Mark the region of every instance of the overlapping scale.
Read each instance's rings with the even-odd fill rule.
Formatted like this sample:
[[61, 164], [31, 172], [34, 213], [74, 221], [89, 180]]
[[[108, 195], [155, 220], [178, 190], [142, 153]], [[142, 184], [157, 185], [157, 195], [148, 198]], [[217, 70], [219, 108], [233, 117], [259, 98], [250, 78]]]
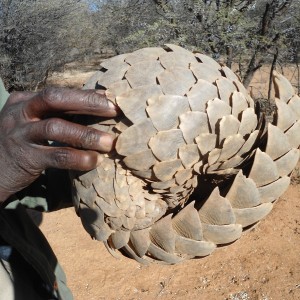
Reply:
[[296, 166], [299, 160], [299, 150], [294, 148], [287, 153], [275, 161], [278, 171], [279, 175], [282, 177], [288, 175], [290, 175]]
[[208, 81], [201, 79], [198, 78], [197, 82], [191, 88], [187, 93], [187, 95], [190, 105], [191, 109], [196, 112], [198, 111], [205, 112], [207, 102], [216, 98], [218, 98], [218, 90], [215, 84], [212, 83]]
[[179, 118], [177, 117], [189, 111], [190, 111], [188, 102], [187, 98], [182, 96], [168, 95], [162, 95], [156, 98], [150, 98], [148, 101], [148, 106], [146, 110], [155, 128], [159, 131], [170, 130], [178, 127], [179, 123]]
[[216, 247], [215, 243], [207, 241], [200, 241], [186, 238], [181, 236], [177, 236], [175, 242], [175, 251], [180, 255], [187, 255], [191, 257], [189, 258], [197, 257], [201, 257], [206, 256], [212, 253], [212, 252]]
[[225, 116], [220, 120], [219, 127], [219, 143], [222, 143], [223, 140], [232, 135], [238, 134], [236, 133], [238, 132], [240, 125], [240, 123], [237, 118], [232, 115], [227, 115], [229, 116]]
[[208, 101], [207, 106], [207, 112], [209, 120], [209, 124], [212, 132], [216, 134], [218, 122], [220, 122], [220, 119], [223, 117], [231, 114], [231, 107], [225, 102], [217, 98]]
[[188, 55], [181, 55], [183, 54], [178, 51], [172, 52], [174, 51], [170, 52], [165, 52], [159, 56], [159, 60], [162, 66], [166, 69], [172, 69], [173, 67], [177, 67], [188, 68], [191, 63], [196, 63], [197, 61], [195, 57], [189, 53]]
[[135, 124], [139, 122], [147, 119], [146, 106], [147, 108], [147, 101], [149, 98], [161, 95], [161, 88], [156, 85], [149, 85], [130, 90], [121, 94], [116, 97], [116, 102], [126, 116], [131, 122]]
[[233, 93], [236, 89], [236, 88], [233, 82], [230, 80], [224, 77], [221, 78], [216, 80], [216, 84], [218, 88], [219, 96], [220, 99], [225, 102], [229, 104], [231, 103], [231, 98]]
[[74, 205], [84, 227], [91, 236], [104, 243], [113, 256], [116, 249], [141, 263], [146, 263], [156, 260], [171, 264], [177, 263], [189, 258], [209, 255], [217, 246], [233, 242], [240, 237], [244, 229], [256, 223], [269, 213], [274, 203], [289, 186], [291, 173], [299, 159], [300, 129], [300, 97], [296, 95], [290, 83], [279, 73], [274, 72], [274, 80], [277, 106], [273, 123], [268, 125], [237, 76], [227, 66], [221, 66], [211, 58], [199, 53], [193, 53], [179, 46], [169, 44], [164, 48], [155, 47], [141, 49], [128, 54], [123, 54], [102, 62], [100, 70], [86, 83], [85, 88], [103, 88], [108, 99], [119, 106], [124, 114], [114, 119], [100, 119], [93, 127], [117, 135], [116, 151], [103, 155], [102, 165], [89, 172], [71, 172]]
[[243, 174], [241, 169], [238, 174], [236, 176], [233, 183], [230, 188], [226, 196], [230, 203], [233, 208], [240, 208], [238, 209], [253, 207], [259, 205], [261, 202], [261, 197], [255, 183], [252, 179], [248, 178], [244, 175]]
[[192, 202], [188, 205], [177, 214], [173, 217], [172, 221], [173, 227], [177, 234], [183, 237], [195, 240], [201, 241], [203, 238], [201, 221], [200, 220], [198, 212], [195, 208], [194, 206], [194, 202]]
[[201, 53], [195, 53], [195, 57], [199, 60], [198, 61], [204, 64], [209, 65], [210, 65], [212, 69], [213, 68], [217, 70], [221, 70], [221, 66], [213, 59], [212, 58]]
[[284, 102], [283, 100], [279, 99], [275, 99], [277, 108], [277, 115], [276, 126], [280, 128], [282, 131], [286, 131], [288, 129], [296, 122], [297, 118], [295, 114], [292, 110], [289, 105]]
[[268, 140], [265, 152], [274, 160], [277, 159], [285, 154], [290, 151], [291, 147], [289, 143], [288, 138], [281, 129], [271, 124], [268, 124]]
[[233, 242], [239, 238], [241, 236], [242, 232], [242, 228], [241, 224], [232, 224], [226, 225], [220, 226], [222, 225], [208, 224], [203, 224], [203, 226], [204, 236], [205, 240], [210, 241], [217, 245], [221, 244], [225, 244]]
[[226, 66], [222, 66], [221, 70], [223, 71], [221, 72], [224, 72], [226, 78], [232, 81], [232, 82], [236, 80], [239, 80], [239, 78], [231, 69]]
[[201, 154], [203, 157], [205, 156], [213, 150], [217, 145], [217, 135], [213, 133], [214, 134], [208, 133], [202, 133], [195, 139]]
[[214, 82], [218, 79], [221, 78], [221, 74], [219, 70], [213, 67], [212, 65], [203, 63], [204, 64], [200, 64], [197, 62], [190, 64], [190, 68], [192, 72], [197, 79], [204, 80], [210, 82]]
[[183, 96], [189, 91], [191, 87], [195, 82], [195, 78], [193, 74], [189, 69], [181, 67], [175, 67], [171, 69], [165, 69], [164, 72], [160, 73], [157, 77], [157, 81], [158, 81], [164, 94], [178, 95]]
[[289, 100], [288, 105], [295, 114], [296, 115], [296, 119], [299, 120], [300, 118], [300, 98], [297, 94], [293, 95], [291, 99]]
[[152, 123], [150, 119], [145, 119], [145, 120], [130, 127], [121, 135], [117, 141], [116, 148], [119, 154], [126, 156], [144, 151], [149, 149], [147, 143], [157, 132]]
[[226, 225], [235, 223], [235, 216], [233, 213], [229, 200], [219, 195], [219, 188], [215, 188], [211, 194], [199, 210], [199, 214], [201, 222], [205, 224], [220, 225]]
[[133, 89], [147, 85], [152, 85], [156, 84], [156, 79], [158, 75], [164, 71], [164, 69], [158, 61], [153, 61], [149, 63], [149, 62], [150, 61], [146, 60], [145, 61], [141, 61], [133, 65], [129, 68], [125, 74], [125, 76], [129, 84]]
[[254, 106], [254, 101], [250, 96], [243, 84], [238, 80], [234, 80], [233, 82], [235, 85], [238, 91], [242, 93], [246, 98], [249, 106], [250, 107], [254, 108], [255, 104]]
[[151, 137], [149, 141], [149, 146], [155, 156], [156, 157], [161, 161], [166, 161], [172, 159], [176, 159], [178, 156], [178, 151], [179, 147], [185, 144], [185, 143], [182, 132], [180, 129], [170, 129], [170, 130], [158, 132], [155, 136]]
[[121, 63], [120, 63], [116, 66], [114, 68], [110, 68], [99, 78], [97, 82], [102, 86], [107, 87], [111, 87], [109, 86], [121, 80], [129, 68], [130, 67], [127, 63], [123, 62]]
[[[285, 133], [286, 137], [287, 136], [289, 143], [292, 147], [297, 148], [300, 143], [300, 122], [299, 120], [291, 126]], [[300, 100], [299, 101], [300, 103]]]
[[244, 136], [254, 131], [257, 127], [258, 122], [257, 117], [255, 113], [253, 108], [247, 108], [247, 109], [243, 111], [241, 118], [241, 123], [239, 129], [239, 133]]
[[263, 203], [268, 202], [272, 202], [279, 198], [285, 191], [288, 187], [290, 183], [290, 177], [286, 176], [283, 177], [265, 186], [257, 188], [260, 196], [260, 201]]
[[178, 154], [179, 158], [180, 158], [183, 165], [186, 169], [191, 168], [197, 163], [200, 161], [200, 155], [198, 147], [196, 144], [185, 144], [180, 147], [179, 146]]
[[221, 162], [228, 160], [236, 154], [245, 142], [245, 141], [241, 135], [239, 134], [234, 134], [236, 135], [231, 135], [226, 138], [222, 146], [223, 147], [220, 154], [218, 161], [223, 161]]
[[273, 203], [264, 203], [257, 206], [248, 208], [240, 209], [234, 209], [234, 213], [236, 217], [236, 222], [244, 227], [246, 227], [253, 224], [257, 222], [267, 215], [271, 210], [273, 205], [271, 204]]
[[277, 72], [278, 71], [273, 71], [273, 80], [275, 84], [275, 92], [276, 96], [286, 103], [295, 95], [295, 92], [292, 86], [288, 80], [282, 75]]
[[234, 91], [232, 95], [231, 101], [232, 111], [232, 115], [239, 119], [240, 118], [240, 114], [249, 107], [245, 95], [240, 92]]
[[208, 133], [209, 131], [208, 123], [207, 114], [197, 111], [188, 111], [188, 112], [180, 114], [179, 119], [180, 119], [180, 123], [179, 127], [181, 130], [183, 134], [183, 136], [187, 144], [192, 144], [195, 142], [195, 138], [202, 133]]
[[[156, 61], [160, 55], [164, 54], [165, 52], [162, 48], [158, 47], [150, 47], [146, 48], [140, 49], [128, 54], [122, 55], [122, 57], [128, 64], [133, 65], [134, 65], [139, 62], [142, 61], [151, 59], [152, 61]], [[100, 64], [103, 65], [103, 64], [104, 63]]]
[[130, 240], [136, 253], [139, 257], [143, 257], [146, 253], [151, 243], [149, 235], [149, 229], [143, 229], [145, 230], [140, 230], [132, 231], [130, 235]]
[[181, 161], [180, 159], [172, 159], [174, 160], [162, 161], [157, 163], [153, 166], [153, 170], [156, 177], [158, 179], [162, 181], [164, 181], [172, 179], [175, 175], [175, 174], [179, 169], [182, 166]]

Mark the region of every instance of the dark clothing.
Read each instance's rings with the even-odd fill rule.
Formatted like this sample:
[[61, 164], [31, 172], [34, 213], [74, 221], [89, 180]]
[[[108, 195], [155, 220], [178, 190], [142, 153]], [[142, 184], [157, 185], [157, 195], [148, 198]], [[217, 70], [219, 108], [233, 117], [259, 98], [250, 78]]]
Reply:
[[[59, 208], [61, 196], [54, 199], [55, 193], [51, 189], [51, 184], [47, 187], [47, 173], [44, 173], [34, 185], [27, 191], [33, 191], [32, 195], [28, 196], [25, 190], [11, 199], [11, 202], [4, 207], [0, 208], [0, 300], [4, 300], [51, 299], [68, 300], [74, 298], [66, 285], [66, 278], [62, 269], [58, 263], [57, 259], [45, 237], [33, 221], [26, 211], [26, 207], [40, 210], [47, 211]], [[0, 78], [0, 111], [8, 97]], [[48, 196], [54, 200], [51, 203]]]

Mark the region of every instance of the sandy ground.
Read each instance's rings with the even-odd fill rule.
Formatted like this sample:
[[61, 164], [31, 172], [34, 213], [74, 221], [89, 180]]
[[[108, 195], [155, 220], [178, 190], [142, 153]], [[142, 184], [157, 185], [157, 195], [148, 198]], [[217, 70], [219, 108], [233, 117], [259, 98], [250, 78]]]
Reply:
[[[69, 285], [73, 292], [76, 300], [121, 299], [127, 300], [150, 299], [219, 299], [250, 300], [254, 299], [267, 300], [279, 300], [300, 299], [300, 185], [293, 184], [277, 202], [270, 214], [253, 229], [245, 233], [241, 239], [230, 245], [216, 250], [213, 254], [205, 258], [191, 260], [172, 266], [157, 264], [146, 266], [124, 257], [117, 259], [109, 254], [102, 243], [92, 240], [82, 227], [79, 219], [72, 208], [66, 209], [45, 215], [41, 227], [57, 255], [59, 260], [66, 272]], [[74, 87], [81, 87], [83, 83], [94, 71], [87, 67], [85, 72], [69, 69], [63, 74], [58, 74], [48, 83]], [[266, 90], [267, 78], [267, 68], [261, 70], [253, 80], [253, 92]], [[289, 74], [292, 80], [293, 69]]]
[[254, 299], [269, 300], [300, 299], [300, 185], [291, 185], [287, 192], [278, 200], [270, 214], [253, 229], [244, 233], [241, 239], [230, 245], [216, 250], [213, 254], [205, 258], [186, 261], [178, 265], [165, 265], [155, 264], [147, 266], [141, 265], [134, 261], [124, 257], [117, 259], [109, 254], [102, 243], [92, 240], [84, 230], [79, 219], [72, 208], [62, 210], [44, 215], [44, 219], [41, 227], [53, 248], [67, 275], [69, 285], [73, 292], [76, 299], [102, 300], [115, 299], [133, 300], [144, 299], [219, 299], [250, 300]]

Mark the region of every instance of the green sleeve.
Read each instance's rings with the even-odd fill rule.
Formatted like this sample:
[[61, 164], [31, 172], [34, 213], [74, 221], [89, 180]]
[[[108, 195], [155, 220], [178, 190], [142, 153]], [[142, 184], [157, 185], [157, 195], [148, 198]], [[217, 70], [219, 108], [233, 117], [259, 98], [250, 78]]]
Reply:
[[9, 93], [6, 90], [3, 83], [2, 79], [0, 77], [0, 111], [1, 111], [3, 107], [6, 102], [7, 98], [9, 97]]

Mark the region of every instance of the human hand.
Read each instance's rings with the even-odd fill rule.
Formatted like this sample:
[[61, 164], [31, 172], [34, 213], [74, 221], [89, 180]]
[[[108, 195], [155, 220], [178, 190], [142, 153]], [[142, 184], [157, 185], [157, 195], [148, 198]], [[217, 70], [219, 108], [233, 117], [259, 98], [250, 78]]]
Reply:
[[[85, 114], [106, 117], [113, 117], [117, 115], [117, 108], [107, 100], [103, 92], [92, 90], [73, 90], [57, 88], [49, 88], [39, 93], [23, 92], [13, 93], [8, 99], [0, 114], [0, 204], [12, 195], [26, 187], [38, 178], [43, 171], [48, 168], [69, 169], [87, 171], [96, 167], [102, 161], [99, 152], [109, 152], [113, 147], [114, 137], [98, 130], [64, 120], [62, 117], [71, 114]], [[47, 141], [54, 141], [68, 145], [64, 147], [52, 147]]]

